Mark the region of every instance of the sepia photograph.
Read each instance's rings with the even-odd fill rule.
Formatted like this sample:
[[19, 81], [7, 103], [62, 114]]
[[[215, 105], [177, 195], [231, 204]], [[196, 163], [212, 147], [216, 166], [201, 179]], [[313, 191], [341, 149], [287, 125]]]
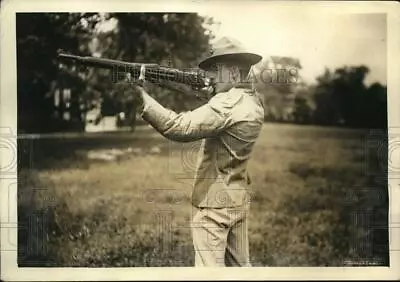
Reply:
[[[383, 12], [358, 12], [326, 8], [316, 11], [311, 5], [295, 7], [264, 2], [252, 5], [228, 5], [226, 1], [217, 8], [205, 4], [197, 9], [166, 11], [137, 10], [88, 12], [82, 11], [15, 11], [15, 59], [15, 110], [15, 127], [2, 122], [2, 161], [15, 164], [15, 176], [1, 194], [9, 200], [15, 199], [15, 223], [2, 224], [2, 230], [16, 226], [15, 256], [18, 269], [41, 268], [102, 268], [241, 267], [245, 268], [302, 267], [393, 268], [391, 225], [398, 215], [393, 216], [390, 179], [391, 170], [400, 169], [391, 161], [400, 157], [399, 150], [390, 150], [390, 136], [388, 81], [388, 14]], [[6, 134], [15, 137], [15, 156], [4, 154], [8, 147]], [[2, 102], [13, 95], [2, 93]], [[8, 167], [3, 165], [1, 172], [6, 177]], [[2, 103], [3, 115], [8, 106]]]

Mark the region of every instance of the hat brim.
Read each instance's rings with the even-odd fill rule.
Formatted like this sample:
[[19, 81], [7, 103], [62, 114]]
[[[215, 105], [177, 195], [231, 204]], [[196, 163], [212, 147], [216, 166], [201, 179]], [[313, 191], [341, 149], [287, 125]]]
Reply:
[[198, 64], [201, 69], [208, 69], [212, 66], [217, 64], [219, 62], [232, 62], [236, 64], [243, 65], [253, 65], [259, 62], [262, 58], [262, 56], [253, 53], [244, 52], [240, 53], [226, 53], [212, 56], [207, 58]]

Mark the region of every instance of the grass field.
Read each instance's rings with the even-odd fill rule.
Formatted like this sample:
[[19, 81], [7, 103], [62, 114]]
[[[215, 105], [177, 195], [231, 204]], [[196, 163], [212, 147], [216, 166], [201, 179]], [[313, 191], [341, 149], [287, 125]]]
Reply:
[[[193, 266], [194, 254], [189, 226], [192, 211], [190, 203], [191, 181], [198, 143], [182, 144], [168, 141], [146, 126], [140, 126], [134, 134], [127, 133], [33, 139], [20, 139], [18, 143], [19, 157], [19, 222], [24, 225], [33, 222], [41, 227], [32, 232], [19, 231], [19, 265], [93, 266]], [[387, 185], [379, 169], [378, 149], [365, 147], [370, 138], [367, 131], [359, 130], [287, 125], [265, 124], [249, 164], [249, 169], [253, 182], [251, 211], [249, 231], [252, 266], [330, 266], [370, 264], [388, 265], [387, 211], [388, 207]], [[112, 148], [128, 150], [129, 154], [122, 155], [114, 161], [88, 160], [87, 151]]]

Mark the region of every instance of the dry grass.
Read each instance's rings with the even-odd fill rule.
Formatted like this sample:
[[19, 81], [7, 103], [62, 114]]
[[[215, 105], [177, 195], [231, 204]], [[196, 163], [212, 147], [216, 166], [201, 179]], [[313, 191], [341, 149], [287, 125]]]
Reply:
[[[47, 236], [43, 240], [34, 234], [29, 236], [47, 246], [44, 251], [28, 256], [22, 247], [20, 254], [20, 265], [40, 264], [62, 266], [192, 266], [194, 257], [189, 226], [192, 209], [190, 203], [192, 169], [196, 155], [197, 143], [183, 144], [168, 142], [146, 127], [135, 136], [126, 133], [105, 138], [101, 136], [91, 139], [77, 138], [73, 140], [53, 139], [35, 141], [35, 169], [20, 168], [19, 193], [30, 197], [21, 197], [19, 204], [19, 222], [26, 222], [33, 210], [39, 211], [46, 220], [45, 228]], [[366, 132], [357, 130], [265, 124], [249, 165], [253, 183], [250, 225], [251, 259], [254, 266], [330, 266], [343, 265], [347, 259], [356, 262], [369, 261], [387, 264], [387, 197], [385, 185], [374, 182], [375, 178], [370, 176], [364, 165], [372, 159], [366, 157], [365, 142]], [[142, 154], [132, 154], [115, 162], [89, 161], [82, 156], [86, 149], [101, 148], [142, 148]], [[355, 210], [373, 210], [373, 223], [381, 229], [369, 230], [367, 224], [353, 221]], [[25, 247], [28, 235], [20, 233], [19, 243]], [[151, 154], [146, 151], [153, 146], [161, 148], [161, 153]], [[370, 196], [377, 192], [384, 194], [380, 200]], [[21, 160], [28, 157], [21, 152]], [[24, 144], [20, 141], [20, 152]], [[44, 190], [35, 190], [31, 187], [40, 188]]]

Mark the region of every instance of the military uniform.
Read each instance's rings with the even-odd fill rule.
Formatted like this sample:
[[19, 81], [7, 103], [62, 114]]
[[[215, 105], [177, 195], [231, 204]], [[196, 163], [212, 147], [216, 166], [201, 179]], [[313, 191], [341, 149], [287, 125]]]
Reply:
[[[178, 114], [163, 107], [146, 93], [142, 90], [142, 101], [141, 116], [165, 137], [171, 140], [182, 142], [188, 142], [203, 139], [194, 178], [192, 200], [194, 211], [191, 224], [196, 266], [250, 266], [247, 222], [249, 215], [249, 186], [251, 182], [247, 169], [247, 164], [256, 140], [263, 124], [264, 112], [263, 102], [260, 94], [234, 83], [234, 87], [229, 90], [223, 91], [219, 89], [217, 94], [204, 105], [194, 110]], [[205, 70], [212, 70], [222, 62], [244, 67], [253, 65], [260, 61], [262, 57], [256, 54], [248, 52], [234, 39], [225, 37], [216, 42], [211, 56], [200, 62], [199, 67]]]
[[217, 94], [206, 104], [195, 110], [178, 114], [165, 108], [148, 95], [143, 96], [143, 106], [142, 117], [164, 136], [171, 140], [185, 142], [203, 139], [193, 184], [192, 203], [196, 211], [192, 220], [192, 230], [194, 245], [196, 252], [196, 266], [223, 266], [225, 260], [228, 265], [249, 266], [247, 232], [247, 222], [249, 203], [248, 189], [251, 181], [246, 168], [254, 145], [263, 124], [264, 112], [262, 100], [259, 93], [243, 88], [232, 88], [231, 90]]

